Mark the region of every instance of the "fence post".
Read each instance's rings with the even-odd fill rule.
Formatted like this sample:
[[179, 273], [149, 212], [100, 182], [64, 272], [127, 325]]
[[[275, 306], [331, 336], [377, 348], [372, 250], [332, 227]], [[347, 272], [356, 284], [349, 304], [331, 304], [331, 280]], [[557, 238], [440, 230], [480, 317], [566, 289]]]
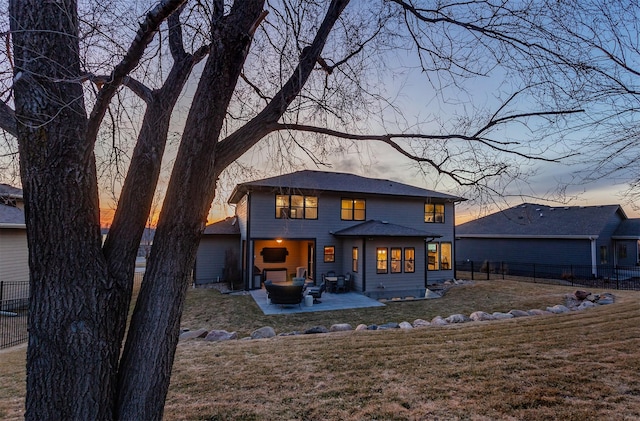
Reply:
[[3, 295], [4, 285], [4, 281], [0, 281], [0, 311], [4, 310], [3, 309]]
[[534, 262], [533, 264], [533, 279], [535, 283], [536, 281], [536, 266]]
[[501, 266], [502, 280], [506, 279], [505, 278], [504, 261], [501, 261]]
[[486, 279], [489, 280], [490, 280], [490, 268], [491, 264], [490, 261], [487, 260], [486, 271], [486, 275], [487, 275]]
[[474, 263], [473, 261], [469, 262], [471, 263], [471, 280], [474, 280]]
[[618, 266], [615, 266], [614, 271], [615, 269], [616, 275], [616, 289], [620, 290], [619, 283], [619, 273]]

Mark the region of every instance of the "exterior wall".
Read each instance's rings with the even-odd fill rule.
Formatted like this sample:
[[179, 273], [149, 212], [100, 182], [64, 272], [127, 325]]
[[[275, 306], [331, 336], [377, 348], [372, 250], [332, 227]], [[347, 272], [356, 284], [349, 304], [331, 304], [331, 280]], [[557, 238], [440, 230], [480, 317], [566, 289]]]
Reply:
[[[619, 266], [633, 266], [637, 265], [640, 261], [640, 257], [638, 251], [638, 245], [640, 241], [634, 240], [618, 240], [615, 242], [616, 264]], [[626, 257], [622, 255], [622, 247], [626, 248]]]
[[[614, 242], [611, 238], [614, 232], [615, 232], [622, 220], [622, 216], [617, 213], [615, 213], [606, 224], [604, 228], [599, 234], [598, 238], [596, 241], [596, 264], [614, 265], [615, 261], [615, 246]], [[601, 247], [607, 247], [606, 261], [601, 260]]]
[[[413, 238], [378, 238], [366, 241], [366, 259], [365, 263], [366, 285], [366, 294], [376, 298], [390, 298], [396, 296], [424, 296], [425, 290], [425, 275], [424, 240]], [[390, 273], [390, 249], [393, 247], [402, 248], [411, 247], [415, 248], [415, 272], [411, 273], [404, 272], [404, 266], [401, 273]], [[388, 269], [387, 273], [377, 274], [377, 248], [383, 247], [388, 249]]]
[[556, 265], [591, 265], [591, 243], [589, 239], [573, 240], [551, 239], [495, 239], [461, 238], [456, 241], [457, 253], [455, 258], [459, 261], [470, 260], [476, 262], [488, 260], [494, 261], [533, 263]]
[[21, 282], [29, 282], [28, 252], [26, 229], [3, 229], [0, 229], [0, 281]]
[[[228, 235], [203, 235], [198, 248], [195, 267], [195, 284], [208, 284], [222, 280], [223, 270], [225, 266], [225, 253], [227, 249], [231, 249], [238, 253], [240, 253], [240, 240], [238, 236]], [[240, 260], [240, 254], [237, 258]]]

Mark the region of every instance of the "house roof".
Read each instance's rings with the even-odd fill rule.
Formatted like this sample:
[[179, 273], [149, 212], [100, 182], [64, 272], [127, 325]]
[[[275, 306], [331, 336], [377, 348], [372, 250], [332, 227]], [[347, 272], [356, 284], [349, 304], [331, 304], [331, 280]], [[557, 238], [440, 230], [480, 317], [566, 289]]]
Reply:
[[460, 197], [421, 188], [389, 180], [369, 178], [346, 173], [305, 170], [241, 184], [236, 186], [228, 202], [234, 204], [238, 203], [247, 192], [255, 190], [270, 191], [277, 191], [281, 189], [294, 189], [303, 192], [314, 191], [323, 191], [341, 193], [352, 193], [372, 195], [386, 195], [404, 197], [418, 197], [435, 199], [440, 202], [453, 202], [467, 200]]
[[435, 234], [420, 230], [415, 229], [378, 220], [369, 220], [367, 221], [333, 233], [333, 235], [338, 236], [363, 237], [404, 237], [439, 238], [443, 236]]
[[25, 222], [24, 213], [21, 209], [14, 206], [8, 206], [0, 203], [0, 228], [25, 228]]
[[627, 219], [622, 221], [614, 233], [612, 238], [617, 239], [625, 239], [640, 240], [640, 218], [634, 218], [632, 219]]
[[240, 230], [237, 221], [237, 217], [227, 217], [226, 219], [219, 221], [213, 223], [206, 226], [203, 232], [204, 235], [240, 235]]
[[21, 199], [23, 198], [23, 194], [21, 189], [8, 185], [9, 184], [0, 183], [0, 196], [6, 196], [12, 198], [17, 198]]
[[555, 207], [528, 203], [520, 205], [456, 226], [456, 236], [463, 238], [568, 238], [597, 238], [617, 213], [624, 222], [627, 218], [620, 205]]

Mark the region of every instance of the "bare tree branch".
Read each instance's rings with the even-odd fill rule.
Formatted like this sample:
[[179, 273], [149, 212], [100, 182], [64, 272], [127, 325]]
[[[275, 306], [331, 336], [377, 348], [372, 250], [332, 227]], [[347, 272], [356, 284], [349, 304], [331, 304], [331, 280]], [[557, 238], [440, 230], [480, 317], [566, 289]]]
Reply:
[[110, 101], [123, 80], [138, 64], [140, 59], [146, 48], [153, 38], [161, 23], [178, 8], [183, 4], [185, 0], [163, 0], [152, 10], [146, 15], [145, 19], [140, 25], [135, 38], [122, 61], [114, 68], [107, 83], [100, 90], [94, 107], [90, 115], [88, 124], [87, 137], [90, 142], [94, 143], [102, 120]]

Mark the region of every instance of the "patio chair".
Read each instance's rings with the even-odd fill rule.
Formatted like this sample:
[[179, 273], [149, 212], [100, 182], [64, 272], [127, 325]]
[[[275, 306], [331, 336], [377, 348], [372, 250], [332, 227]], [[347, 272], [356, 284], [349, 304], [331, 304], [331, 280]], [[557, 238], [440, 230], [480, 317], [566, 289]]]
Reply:
[[308, 290], [308, 295], [314, 297], [313, 303], [316, 304], [322, 303], [319, 299], [324, 291], [326, 290], [326, 283], [323, 281], [319, 287], [310, 287]]
[[337, 276], [336, 288], [336, 292], [347, 292], [346, 285], [345, 277], [346, 276], [341, 275]]

